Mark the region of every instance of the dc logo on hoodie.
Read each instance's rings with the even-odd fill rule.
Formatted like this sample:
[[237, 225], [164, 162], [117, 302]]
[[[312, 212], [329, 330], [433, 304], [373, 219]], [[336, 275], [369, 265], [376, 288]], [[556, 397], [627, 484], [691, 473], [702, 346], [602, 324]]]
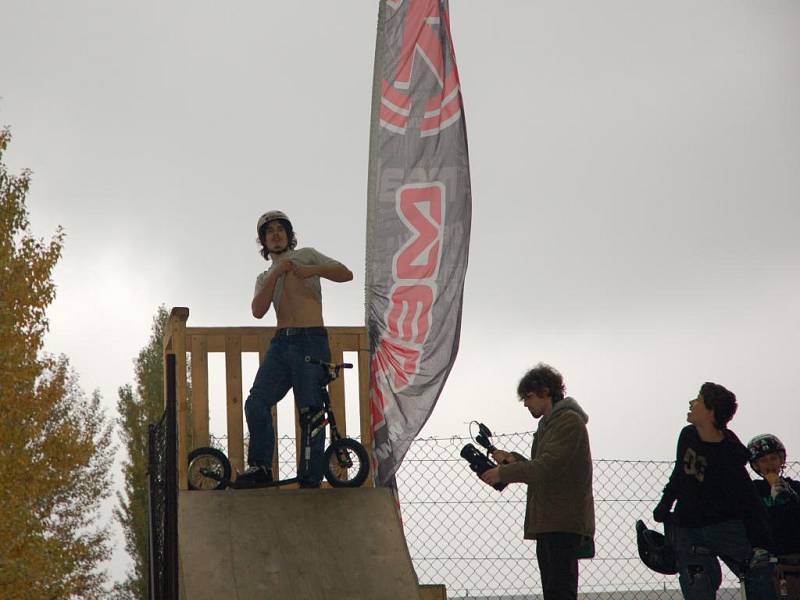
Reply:
[[700, 482], [703, 482], [707, 465], [707, 460], [704, 456], [698, 455], [693, 448], [687, 448], [686, 452], [683, 459], [684, 472], [688, 475], [693, 476]]

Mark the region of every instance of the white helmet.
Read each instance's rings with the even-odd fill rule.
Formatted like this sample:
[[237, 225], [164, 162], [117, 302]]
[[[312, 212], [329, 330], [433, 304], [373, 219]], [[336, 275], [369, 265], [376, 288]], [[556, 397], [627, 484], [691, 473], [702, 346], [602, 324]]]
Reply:
[[287, 222], [291, 226], [291, 222], [286, 214], [281, 211], [277, 210], [265, 212], [258, 220], [257, 225], [257, 233], [259, 233], [262, 226], [273, 220], [283, 220]]

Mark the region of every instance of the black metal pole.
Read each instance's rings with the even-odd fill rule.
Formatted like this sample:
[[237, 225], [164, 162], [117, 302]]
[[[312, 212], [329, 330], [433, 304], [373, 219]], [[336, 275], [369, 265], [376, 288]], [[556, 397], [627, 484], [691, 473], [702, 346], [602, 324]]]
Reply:
[[166, 410], [167, 414], [166, 447], [166, 466], [165, 485], [166, 489], [165, 506], [165, 566], [166, 568], [164, 597], [169, 600], [178, 600], [178, 554], [177, 505], [178, 487], [177, 476], [178, 472], [177, 455], [176, 356], [172, 354], [167, 354], [167, 387]]

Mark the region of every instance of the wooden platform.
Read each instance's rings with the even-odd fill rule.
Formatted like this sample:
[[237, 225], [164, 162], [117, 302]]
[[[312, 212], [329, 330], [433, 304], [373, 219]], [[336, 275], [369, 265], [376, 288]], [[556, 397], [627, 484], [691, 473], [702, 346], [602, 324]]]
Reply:
[[179, 532], [180, 596], [187, 600], [217, 600], [221, 598], [244, 600], [290, 599], [309, 600], [415, 600], [420, 598], [418, 583], [391, 493], [384, 488], [269, 490], [180, 491], [178, 504]]

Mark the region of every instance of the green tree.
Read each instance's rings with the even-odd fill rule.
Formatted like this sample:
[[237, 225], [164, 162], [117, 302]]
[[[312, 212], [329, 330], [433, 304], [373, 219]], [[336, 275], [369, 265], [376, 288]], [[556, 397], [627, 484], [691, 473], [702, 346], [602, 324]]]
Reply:
[[127, 458], [123, 465], [125, 482], [124, 491], [118, 494], [119, 507], [114, 511], [125, 532], [126, 549], [133, 562], [133, 566], [125, 581], [115, 586], [116, 598], [127, 600], [145, 600], [148, 596], [149, 527], [147, 486], [148, 450], [148, 427], [159, 420], [164, 410], [163, 337], [169, 314], [162, 304], [157, 310], [152, 322], [151, 333], [148, 343], [140, 352], [135, 362], [136, 390], [129, 384], [119, 388], [118, 408], [120, 433], [127, 450]]
[[48, 329], [46, 310], [56, 295], [51, 273], [61, 255], [64, 234], [60, 228], [49, 242], [31, 236], [26, 201], [32, 174], [27, 170], [16, 176], [9, 174], [2, 159], [11, 137], [9, 130], [0, 130], [0, 480], [0, 597], [6, 600], [103, 598], [106, 575], [99, 567], [110, 556], [108, 527], [101, 525], [98, 513], [101, 502], [111, 494], [110, 470], [113, 462], [112, 429], [100, 406], [100, 394], [84, 395], [66, 357], [54, 357], [43, 353], [43, 338]]

